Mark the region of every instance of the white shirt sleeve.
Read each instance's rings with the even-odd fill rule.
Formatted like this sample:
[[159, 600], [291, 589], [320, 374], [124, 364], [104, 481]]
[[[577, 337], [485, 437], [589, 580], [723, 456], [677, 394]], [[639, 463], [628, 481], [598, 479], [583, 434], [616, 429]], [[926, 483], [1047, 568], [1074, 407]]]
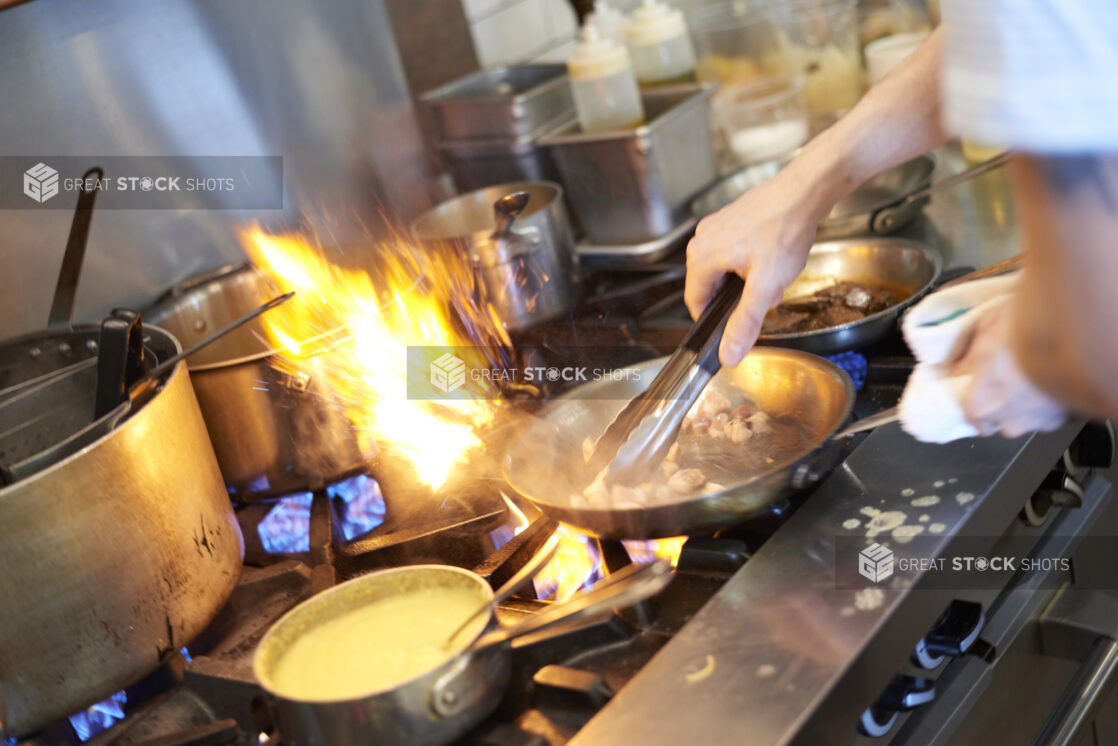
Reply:
[[1046, 154], [1118, 152], [1118, 0], [941, 0], [941, 11], [947, 37], [942, 82], [946, 127], [980, 143]]

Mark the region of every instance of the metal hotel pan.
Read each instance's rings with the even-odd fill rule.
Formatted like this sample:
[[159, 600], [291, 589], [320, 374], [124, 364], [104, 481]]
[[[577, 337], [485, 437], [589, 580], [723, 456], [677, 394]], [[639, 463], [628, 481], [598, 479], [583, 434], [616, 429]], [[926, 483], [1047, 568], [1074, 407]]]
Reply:
[[805, 296], [841, 281], [857, 281], [895, 286], [908, 294], [905, 299], [884, 310], [853, 322], [811, 331], [760, 335], [757, 344], [796, 348], [818, 354], [829, 354], [865, 346], [883, 338], [892, 332], [900, 315], [932, 288], [942, 271], [942, 259], [936, 251], [919, 242], [894, 238], [868, 238], [817, 243], [811, 249], [804, 270], [783, 293], [785, 299]]
[[745, 397], [771, 416], [793, 418], [806, 427], [810, 437], [800, 450], [791, 450], [764, 472], [730, 485], [724, 491], [632, 508], [575, 507], [570, 498], [581, 493], [585, 469], [581, 443], [587, 438], [596, 439], [617, 413], [652, 380], [668, 358], [658, 358], [628, 369], [640, 375], [600, 380], [585, 384], [552, 402], [535, 421], [526, 426], [505, 457], [504, 468], [507, 483], [547, 515], [600, 537], [615, 539], [643, 539], [707, 533], [769, 512], [776, 502], [819, 481], [836, 465], [841, 446], [831, 439], [849, 416], [855, 396], [850, 378], [834, 364], [808, 353], [772, 348], [755, 348], [736, 368], [722, 368], [707, 385], [732, 398]]

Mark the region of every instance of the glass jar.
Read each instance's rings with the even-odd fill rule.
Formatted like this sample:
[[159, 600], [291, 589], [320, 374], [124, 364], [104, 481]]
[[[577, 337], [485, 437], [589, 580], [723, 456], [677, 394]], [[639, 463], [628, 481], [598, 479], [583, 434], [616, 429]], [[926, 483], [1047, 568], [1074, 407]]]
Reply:
[[758, 79], [743, 85], [726, 87], [718, 91], [711, 101], [712, 119], [727, 152], [728, 160], [737, 168], [754, 163], [776, 159], [788, 159], [809, 137], [808, 116], [804, 99], [802, 79], [790, 77], [768, 77]]
[[780, 76], [803, 77], [804, 95], [814, 133], [855, 104], [863, 91], [855, 0], [763, 0], [759, 2], [722, 2], [705, 6], [688, 17], [697, 54], [696, 73], [701, 82], [716, 82], [726, 86], [742, 85], [763, 77]]

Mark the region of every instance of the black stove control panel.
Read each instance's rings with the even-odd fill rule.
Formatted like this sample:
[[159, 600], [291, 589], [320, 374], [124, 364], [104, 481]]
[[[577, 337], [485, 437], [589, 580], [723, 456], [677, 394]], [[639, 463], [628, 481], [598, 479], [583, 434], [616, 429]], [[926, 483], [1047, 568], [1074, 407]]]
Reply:
[[[982, 604], [956, 599], [951, 602], [932, 627], [917, 643], [910, 657], [911, 664], [920, 671], [932, 671], [939, 668], [945, 660], [969, 654], [985, 656], [985, 651], [990, 648], [979, 638], [986, 621]], [[920, 675], [897, 674], [873, 704], [862, 713], [858, 725], [858, 732], [865, 736], [876, 738], [884, 736], [892, 730], [901, 713], [910, 711], [933, 701], [936, 695], [934, 680]]]

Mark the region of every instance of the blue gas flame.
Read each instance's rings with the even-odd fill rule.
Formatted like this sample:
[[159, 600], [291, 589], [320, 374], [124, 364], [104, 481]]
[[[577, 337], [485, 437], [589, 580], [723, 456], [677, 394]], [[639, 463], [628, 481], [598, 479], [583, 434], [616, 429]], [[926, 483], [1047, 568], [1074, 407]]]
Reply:
[[79, 739], [85, 741], [110, 727], [116, 722], [124, 718], [124, 712], [123, 707], [127, 700], [125, 692], [119, 691], [107, 699], [94, 705], [83, 711], [70, 716], [69, 720]]
[[[289, 553], [309, 551], [309, 520], [313, 495], [309, 492], [281, 498], [257, 528], [265, 551], [272, 553]], [[344, 514], [339, 516], [343, 533], [348, 541], [372, 530], [384, 522], [386, 510], [385, 501], [379, 485], [374, 479], [365, 475], [359, 475], [327, 488], [327, 494], [332, 498], [340, 498], [345, 506]]]
[[861, 390], [864, 383], [868, 367], [868, 363], [866, 357], [859, 353], [852, 351], [848, 351], [828, 356], [825, 357], [843, 370], [851, 377], [856, 391]]

